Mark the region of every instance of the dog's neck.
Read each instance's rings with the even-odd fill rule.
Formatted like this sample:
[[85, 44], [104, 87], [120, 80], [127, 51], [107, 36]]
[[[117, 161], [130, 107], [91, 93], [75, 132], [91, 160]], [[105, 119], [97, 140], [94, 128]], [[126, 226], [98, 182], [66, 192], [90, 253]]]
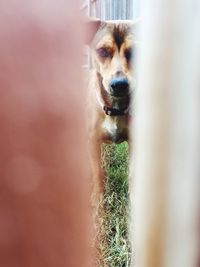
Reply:
[[97, 77], [97, 85], [99, 88], [100, 89], [96, 91], [98, 101], [106, 115], [115, 116], [122, 116], [128, 114], [129, 108], [129, 104], [130, 100], [129, 97], [120, 98], [109, 95], [105, 89], [102, 82], [102, 78], [100, 74], [98, 72], [96, 73]]

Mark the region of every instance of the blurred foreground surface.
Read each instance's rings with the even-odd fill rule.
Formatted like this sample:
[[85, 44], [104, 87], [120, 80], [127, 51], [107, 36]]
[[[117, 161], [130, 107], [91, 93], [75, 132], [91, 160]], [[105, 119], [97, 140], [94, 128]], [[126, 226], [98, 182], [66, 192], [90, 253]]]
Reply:
[[200, 223], [200, 200], [199, 196], [200, 174], [199, 164], [200, 154], [200, 122], [199, 118], [200, 110], [200, 37], [199, 33], [200, 17], [200, 2], [195, 0], [186, 1], [178, 0], [173, 1], [163, 0], [143, 0], [142, 9], [141, 41], [138, 70], [138, 85], [135, 102], [136, 106], [135, 129], [133, 139], [135, 140], [134, 149], [130, 170], [133, 175], [134, 192], [131, 197], [132, 201], [133, 226], [131, 225], [133, 245], [134, 249], [132, 267], [199, 267], [200, 243], [199, 233]]
[[85, 128], [83, 100], [79, 98], [83, 93], [80, 80], [81, 32], [78, 9], [74, 1], [51, 0], [45, 1], [26, 0], [12, 1], [2, 0], [0, 4], [0, 71], [0, 150], [0, 261], [0, 266], [5, 267], [67, 267], [72, 267], [88, 266], [88, 232], [89, 218], [87, 192], [88, 178], [87, 161], [85, 145]]

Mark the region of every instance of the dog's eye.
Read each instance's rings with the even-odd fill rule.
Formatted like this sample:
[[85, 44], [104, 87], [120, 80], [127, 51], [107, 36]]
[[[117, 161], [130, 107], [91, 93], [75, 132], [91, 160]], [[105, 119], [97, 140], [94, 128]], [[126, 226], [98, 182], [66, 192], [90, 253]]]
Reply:
[[130, 49], [126, 51], [125, 54], [126, 59], [129, 61], [132, 59], [133, 55], [133, 53], [131, 49]]
[[112, 53], [110, 49], [106, 48], [101, 48], [97, 49], [97, 52], [99, 56], [105, 58], [113, 56], [112, 55]]

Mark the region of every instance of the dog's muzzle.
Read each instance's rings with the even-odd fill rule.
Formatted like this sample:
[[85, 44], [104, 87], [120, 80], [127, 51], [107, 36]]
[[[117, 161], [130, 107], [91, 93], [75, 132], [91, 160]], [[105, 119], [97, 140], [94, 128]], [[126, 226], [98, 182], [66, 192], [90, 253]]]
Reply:
[[122, 77], [118, 77], [113, 79], [112, 79], [110, 83], [110, 94], [115, 97], [124, 97], [128, 95], [129, 93], [129, 83], [127, 78]]

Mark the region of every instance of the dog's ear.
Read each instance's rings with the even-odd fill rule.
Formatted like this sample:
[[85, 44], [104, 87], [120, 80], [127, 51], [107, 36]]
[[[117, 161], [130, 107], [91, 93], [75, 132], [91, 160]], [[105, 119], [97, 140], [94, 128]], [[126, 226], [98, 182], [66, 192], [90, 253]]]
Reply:
[[97, 18], [90, 18], [92, 17], [88, 18], [87, 19], [84, 24], [85, 24], [85, 30], [84, 43], [89, 46], [92, 41], [95, 35], [101, 24], [101, 20]]

